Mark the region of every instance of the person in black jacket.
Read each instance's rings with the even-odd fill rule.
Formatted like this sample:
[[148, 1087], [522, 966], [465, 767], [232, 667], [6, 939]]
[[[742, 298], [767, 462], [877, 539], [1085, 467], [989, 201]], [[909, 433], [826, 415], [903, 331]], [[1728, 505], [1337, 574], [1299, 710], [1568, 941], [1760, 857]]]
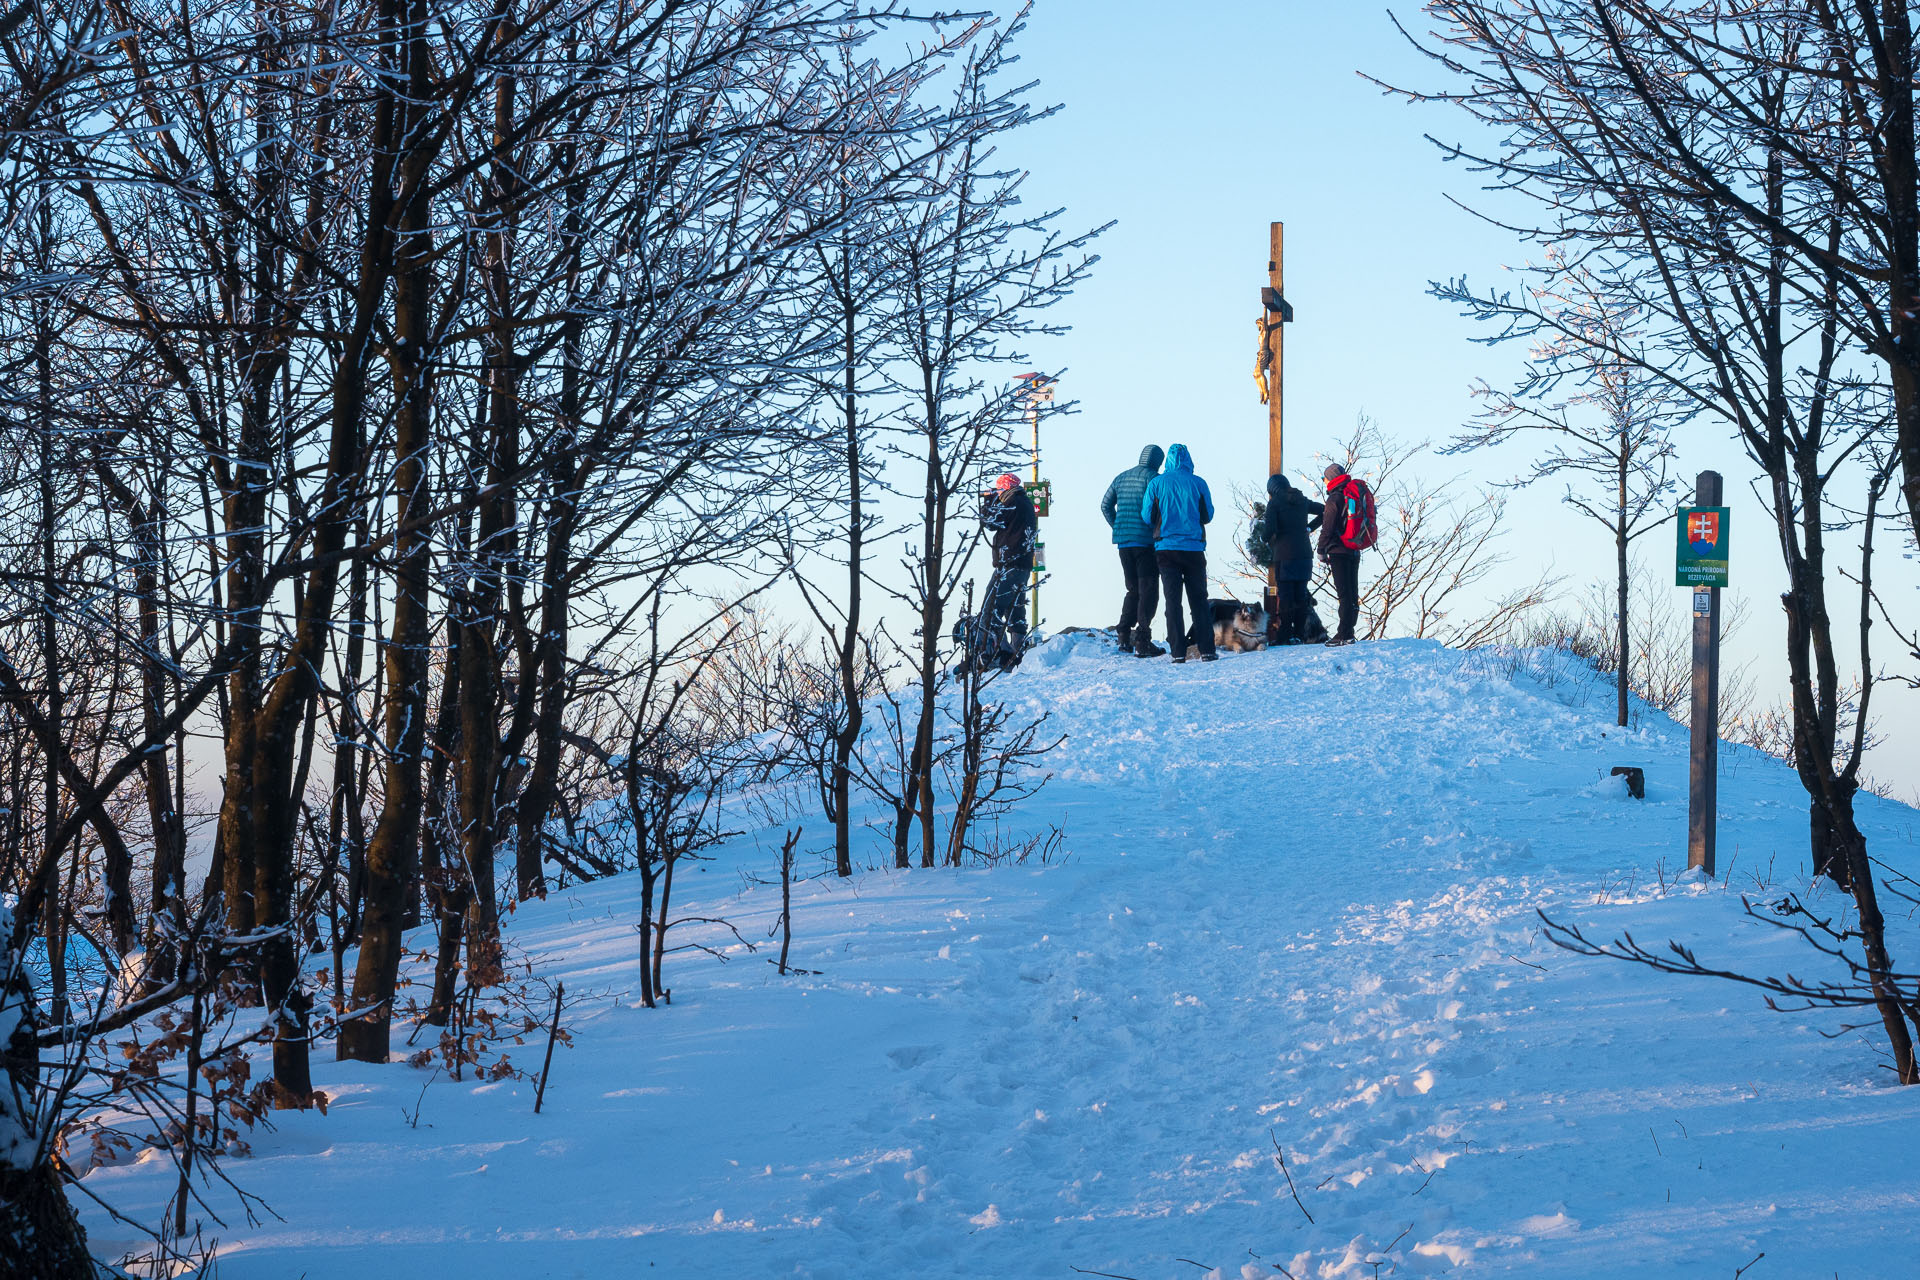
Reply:
[[1017, 477], [1009, 473], [997, 477], [993, 492], [984, 499], [980, 522], [990, 534], [994, 572], [988, 588], [982, 622], [983, 647], [991, 651], [978, 656], [982, 661], [996, 660], [1004, 670], [1016, 666], [1024, 649], [1028, 629], [1026, 595], [1034, 564], [1037, 522], [1033, 500]]
[[1296, 488], [1282, 475], [1273, 475], [1267, 483], [1268, 498], [1264, 516], [1263, 533], [1269, 548], [1275, 578], [1274, 643], [1297, 644], [1305, 638], [1310, 601], [1307, 588], [1313, 569], [1314, 547], [1309, 533], [1321, 525], [1321, 508]]

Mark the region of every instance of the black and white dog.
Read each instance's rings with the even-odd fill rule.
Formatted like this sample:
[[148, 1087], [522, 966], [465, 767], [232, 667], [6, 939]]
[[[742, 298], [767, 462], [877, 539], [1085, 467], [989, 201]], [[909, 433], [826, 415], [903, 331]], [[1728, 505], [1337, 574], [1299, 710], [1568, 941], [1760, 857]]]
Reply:
[[[1215, 649], [1233, 652], [1249, 652], [1268, 648], [1268, 613], [1261, 604], [1250, 604], [1228, 599], [1210, 599], [1209, 604]], [[1197, 618], [1190, 643], [1197, 645], [1199, 620]]]

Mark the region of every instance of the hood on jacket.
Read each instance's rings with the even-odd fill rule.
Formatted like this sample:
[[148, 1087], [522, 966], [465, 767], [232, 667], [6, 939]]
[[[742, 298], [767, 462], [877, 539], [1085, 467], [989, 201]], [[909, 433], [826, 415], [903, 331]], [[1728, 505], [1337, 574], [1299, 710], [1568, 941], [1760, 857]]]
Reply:
[[1193, 473], [1194, 467], [1190, 453], [1183, 444], [1175, 443], [1169, 447], [1166, 458], [1166, 471]]
[[1266, 488], [1270, 499], [1277, 501], [1282, 499], [1288, 494], [1296, 491], [1284, 475], [1275, 474], [1269, 478]]
[[1150, 444], [1143, 449], [1139, 456], [1138, 465], [1145, 467], [1153, 471], [1158, 472], [1164, 460], [1164, 452], [1159, 446]]

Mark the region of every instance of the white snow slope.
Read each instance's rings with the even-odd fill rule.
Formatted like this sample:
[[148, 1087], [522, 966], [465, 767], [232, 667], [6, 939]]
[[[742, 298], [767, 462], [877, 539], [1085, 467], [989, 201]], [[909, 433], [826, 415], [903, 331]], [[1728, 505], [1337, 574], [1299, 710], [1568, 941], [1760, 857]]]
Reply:
[[[407, 1124], [428, 1073], [397, 1065], [316, 1064], [331, 1113], [284, 1116], [226, 1171], [280, 1216], [222, 1228], [221, 1280], [566, 1277], [1073, 1277], [1075, 1269], [1129, 1277], [1619, 1276], [1887, 1278], [1920, 1274], [1920, 1090], [1892, 1087], [1871, 1031], [1840, 1034], [1842, 1016], [1771, 1014], [1751, 989], [1565, 954], [1540, 939], [1537, 908], [1601, 935], [1689, 941], [1708, 962], [1824, 976], [1804, 944], [1743, 916], [1739, 890], [1805, 882], [1805, 804], [1789, 770], [1746, 749], [1723, 748], [1721, 855], [1732, 885], [1674, 880], [1685, 859], [1685, 734], [1661, 716], [1635, 732], [1611, 727], [1611, 696], [1591, 676], [1550, 679], [1422, 642], [1275, 651], [1180, 667], [1134, 661], [1083, 635], [1053, 641], [996, 690], [1054, 718], [1069, 737], [1026, 821], [1068, 833], [1063, 866], [825, 876], [799, 889], [794, 962], [820, 974], [780, 979], [760, 954], [670, 959], [671, 1008], [636, 1009], [635, 886], [624, 878], [572, 889], [519, 911], [511, 930], [577, 998], [540, 1117], [528, 1083], [430, 1083]], [[778, 888], [741, 887], [776, 866], [777, 832], [759, 832], [681, 884], [688, 912], [729, 917], [758, 940], [778, 908]], [[86, 1186], [141, 1221], [158, 1219], [174, 1186], [167, 1162], [153, 1155], [89, 1174]], [[1914, 871], [1916, 811], [1868, 797], [1864, 813], [1875, 853]], [[132, 1244], [127, 1228], [87, 1210], [100, 1249]], [[1647, 800], [1629, 800], [1613, 764], [1647, 768]], [[1897, 920], [1899, 960], [1920, 945], [1911, 917]]]

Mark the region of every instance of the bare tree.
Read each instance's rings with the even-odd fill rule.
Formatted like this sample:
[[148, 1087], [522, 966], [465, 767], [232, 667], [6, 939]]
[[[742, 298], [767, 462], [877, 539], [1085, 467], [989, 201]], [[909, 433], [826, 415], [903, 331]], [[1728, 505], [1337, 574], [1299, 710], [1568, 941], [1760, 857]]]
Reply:
[[[1528, 370], [1513, 390], [1497, 390], [1482, 381], [1475, 391], [1487, 406], [1447, 452], [1484, 448], [1536, 433], [1546, 438], [1546, 452], [1534, 460], [1520, 485], [1564, 475], [1585, 487], [1569, 486], [1562, 501], [1611, 533], [1616, 564], [1614, 620], [1617, 725], [1628, 724], [1631, 670], [1631, 548], [1634, 541], [1665, 523], [1672, 513], [1661, 504], [1673, 493], [1671, 429], [1694, 408], [1675, 391], [1669, 379], [1646, 372], [1642, 365], [1607, 353], [1639, 343], [1634, 312], [1623, 312], [1588, 267], [1566, 267], [1550, 252], [1548, 279], [1532, 288], [1533, 306], [1553, 312], [1556, 322], [1530, 351]], [[1452, 295], [1442, 288], [1440, 296], [1475, 307], [1479, 300], [1462, 289]]]
[[[1037, 793], [1051, 775], [1042, 772], [1042, 759], [1066, 740], [1064, 734], [1048, 735], [1046, 714], [1022, 721], [1009, 704], [988, 697], [991, 687], [1003, 673], [996, 667], [969, 661], [959, 667], [946, 709], [952, 728], [953, 747], [941, 757], [953, 799], [945, 859], [946, 865], [961, 866], [969, 855], [982, 855], [980, 830], [993, 828], [1021, 802]], [[966, 606], [970, 614], [973, 605], [972, 584], [968, 584]]]
[[[1603, 346], [1598, 356], [1633, 365], [1734, 430], [1759, 468], [1790, 588], [1783, 596], [1797, 771], [1809, 796], [1813, 867], [1850, 888], [1858, 914], [1863, 957], [1901, 1082], [1920, 1083], [1912, 1017], [1897, 993], [1866, 840], [1854, 818], [1871, 694], [1870, 604], [1862, 598], [1855, 659], [1863, 683], [1850, 740], [1839, 736], [1843, 688], [1826, 561], [1831, 522], [1850, 513], [1829, 494], [1852, 464], [1867, 473], [1852, 525], [1861, 531], [1859, 583], [1871, 583], [1872, 535], [1891, 458], [1910, 459], [1920, 401], [1910, 341], [1920, 220], [1915, 219], [1910, 16], [1904, 3], [1880, 10], [1816, 4], [1757, 9], [1716, 3], [1679, 10], [1628, 0], [1588, 5], [1548, 0], [1496, 0], [1430, 6], [1441, 26], [1426, 50], [1463, 85], [1440, 95], [1491, 128], [1500, 142], [1481, 151], [1451, 150], [1487, 166], [1505, 189], [1536, 200], [1544, 215], [1524, 236], [1569, 250], [1571, 263], [1591, 266], [1621, 310], [1647, 316], [1647, 347]], [[1511, 332], [1553, 332], [1587, 342], [1551, 312], [1496, 293], [1479, 304]], [[1865, 346], [1880, 367], [1857, 367], [1848, 342]]]
[[[999, 87], [1013, 62], [1012, 43], [1024, 27], [1026, 8], [968, 50], [946, 110], [935, 127], [937, 150], [916, 174], [911, 200], [899, 208], [884, 240], [901, 284], [902, 299], [888, 358], [902, 370], [904, 450], [920, 473], [918, 535], [903, 561], [908, 583], [891, 591], [915, 615], [918, 642], [913, 661], [919, 702], [905, 792], [912, 797], [923, 868], [936, 865], [935, 790], [939, 693], [949, 609], [981, 536], [970, 517], [989, 473], [1009, 461], [1021, 409], [1010, 389], [993, 378], [994, 367], [1026, 359], [1012, 344], [1059, 331], [1040, 314], [1069, 294], [1096, 261], [1084, 251], [1101, 229], [1068, 237], [1054, 229], [1059, 211], [1025, 214], [1018, 206], [1024, 174], [995, 167], [999, 138], [1048, 115], [1026, 104], [1027, 86]], [[907, 866], [911, 832], [904, 821], [894, 832], [895, 865]]]
[[[1018, 176], [993, 169], [991, 140], [1038, 114], [987, 82], [1004, 70], [1012, 26], [826, 0], [644, 0], [604, 7], [545, 0], [348, 0], [325, 18], [271, 3], [48, 0], [0, 10], [0, 480], [0, 1044], [0, 1252], [63, 1278], [92, 1271], [56, 1171], [55, 1143], [139, 1090], [184, 1103], [146, 1138], [179, 1162], [182, 1186], [154, 1265], [177, 1271], [218, 1113], [316, 1105], [310, 1047], [333, 1036], [342, 1057], [388, 1061], [396, 1018], [456, 1023], [505, 977], [500, 911], [560, 879], [640, 867], [649, 884], [645, 981], [660, 989], [676, 863], [719, 837], [737, 788], [795, 776], [789, 709], [804, 703], [843, 864], [853, 789], [876, 777], [863, 714], [898, 658], [870, 610], [883, 429], [907, 405], [928, 410], [946, 516], [1006, 438], [1007, 403], [983, 373], [1085, 267], [1043, 217], [1016, 214]], [[729, 627], [807, 549], [847, 547], [815, 616], [831, 639], [826, 683], [744, 680]], [[439, 938], [431, 1000], [404, 1001], [400, 973], [426, 900]], [[755, 630], [758, 665], [800, 674], [802, 637]], [[939, 520], [935, 601], [963, 576], [966, 544]], [[188, 777], [187, 745], [217, 742], [218, 792], [202, 798]], [[270, 1044], [272, 1080], [242, 1090], [245, 1049]], [[107, 1036], [132, 1036], [140, 1073], [109, 1068]], [[211, 827], [206, 880], [187, 883], [197, 825]], [[873, 37], [910, 25], [927, 39], [895, 54]], [[910, 306], [906, 270], [929, 270]], [[23, 958], [44, 946], [44, 979]]]
[[[901, 295], [898, 265], [883, 249], [887, 211], [866, 199], [875, 177], [899, 163], [924, 108], [915, 106], [928, 64], [917, 65], [910, 76], [888, 75], [845, 38], [827, 50], [832, 129], [826, 136], [839, 153], [824, 196], [837, 209], [838, 227], [812, 247], [819, 313], [830, 331], [833, 355], [819, 366], [821, 420], [804, 444], [797, 482], [839, 518], [832, 543], [805, 549], [789, 536], [787, 548], [795, 584], [832, 657], [838, 695], [807, 702], [820, 716], [814, 726], [832, 745], [820, 763], [822, 809], [833, 829], [835, 871], [851, 876], [851, 807], [855, 754], [863, 731], [869, 666], [862, 638], [870, 545], [887, 539], [877, 500], [885, 494], [877, 440], [900, 411], [881, 366]], [[936, 46], [944, 54], [978, 37], [979, 28], [971, 25]], [[816, 584], [809, 562], [825, 558], [840, 582]]]
[[[1556, 582], [1549, 574], [1485, 602], [1483, 611], [1463, 620], [1455, 616], [1460, 607], [1476, 600], [1476, 588], [1507, 560], [1497, 545], [1505, 517], [1505, 500], [1495, 492], [1461, 493], [1457, 477], [1435, 478], [1419, 473], [1415, 464], [1428, 450], [1428, 444], [1406, 445], [1385, 434], [1371, 418], [1362, 413], [1350, 435], [1332, 450], [1331, 457], [1371, 484], [1379, 505], [1380, 541], [1362, 563], [1378, 566], [1362, 585], [1360, 607], [1367, 640], [1396, 634], [1435, 639], [1464, 648], [1502, 638], [1516, 620], [1549, 597]], [[1332, 590], [1323, 564], [1316, 580], [1319, 591]]]

